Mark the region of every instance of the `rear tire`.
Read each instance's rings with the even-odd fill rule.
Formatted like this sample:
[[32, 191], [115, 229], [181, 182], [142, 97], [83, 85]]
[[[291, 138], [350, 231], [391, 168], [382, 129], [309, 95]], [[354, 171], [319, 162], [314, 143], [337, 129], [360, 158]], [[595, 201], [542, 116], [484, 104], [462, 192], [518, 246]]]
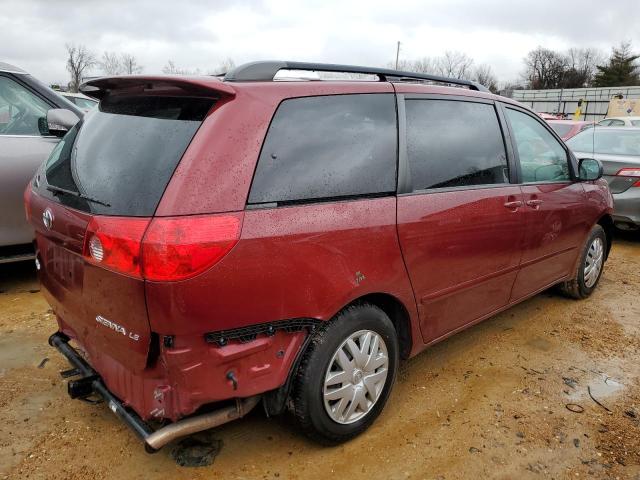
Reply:
[[578, 299], [582, 299], [586, 298], [592, 294], [598, 284], [604, 268], [605, 259], [608, 248], [606, 235], [603, 228], [599, 225], [595, 225], [591, 230], [583, 249], [574, 278], [559, 285], [560, 291], [565, 295], [571, 298]]
[[313, 335], [296, 374], [292, 399], [294, 416], [304, 432], [312, 439], [326, 445], [334, 445], [347, 441], [366, 430], [380, 414], [388, 398], [396, 377], [399, 355], [397, 334], [389, 317], [379, 308], [370, 304], [359, 304], [345, 309]]

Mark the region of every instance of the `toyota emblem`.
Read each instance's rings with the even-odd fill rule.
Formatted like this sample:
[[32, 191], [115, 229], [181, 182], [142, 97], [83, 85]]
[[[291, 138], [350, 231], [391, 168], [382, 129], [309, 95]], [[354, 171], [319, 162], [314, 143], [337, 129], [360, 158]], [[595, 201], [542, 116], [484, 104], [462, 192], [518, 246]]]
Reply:
[[48, 208], [46, 208], [42, 216], [44, 226], [48, 229], [51, 229], [53, 220], [54, 218], [52, 211]]

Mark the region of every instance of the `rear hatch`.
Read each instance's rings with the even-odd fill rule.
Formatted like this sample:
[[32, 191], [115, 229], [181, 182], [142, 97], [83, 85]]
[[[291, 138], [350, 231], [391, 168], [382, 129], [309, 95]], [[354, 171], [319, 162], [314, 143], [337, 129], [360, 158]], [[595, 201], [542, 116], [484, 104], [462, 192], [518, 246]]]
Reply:
[[146, 308], [144, 282], [141, 270], [141, 242], [170, 178], [197, 130], [214, 105], [218, 94], [212, 90], [207, 92], [184, 83], [139, 78], [121, 83], [105, 80], [96, 81], [96, 95], [102, 98], [99, 107], [89, 112], [59, 143], [33, 180], [28, 210], [35, 229], [41, 282], [48, 300], [62, 321], [63, 330], [78, 341], [89, 356], [108, 355], [130, 369], [139, 370], [145, 368], [152, 339]]

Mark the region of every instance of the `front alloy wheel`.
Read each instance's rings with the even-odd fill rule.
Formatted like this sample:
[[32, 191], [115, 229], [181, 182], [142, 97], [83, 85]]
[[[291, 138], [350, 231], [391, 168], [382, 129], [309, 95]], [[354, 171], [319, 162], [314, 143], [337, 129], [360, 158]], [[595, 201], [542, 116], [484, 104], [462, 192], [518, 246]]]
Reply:
[[588, 249], [584, 264], [584, 282], [587, 288], [591, 288], [594, 286], [599, 277], [604, 261], [604, 245], [603, 240], [599, 237], [595, 237], [591, 243]]

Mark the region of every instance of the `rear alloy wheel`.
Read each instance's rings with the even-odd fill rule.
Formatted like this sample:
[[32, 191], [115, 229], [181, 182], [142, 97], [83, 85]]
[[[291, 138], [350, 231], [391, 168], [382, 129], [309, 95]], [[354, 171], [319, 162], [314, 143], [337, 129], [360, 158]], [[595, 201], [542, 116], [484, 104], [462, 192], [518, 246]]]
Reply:
[[380, 335], [370, 330], [361, 330], [354, 333], [339, 346], [328, 366], [325, 377], [323, 394], [325, 410], [334, 421], [341, 424], [351, 424], [368, 414], [378, 400], [386, 383], [389, 362], [386, 344]]
[[396, 331], [389, 317], [379, 307], [369, 304], [360, 304], [345, 309], [313, 335], [296, 374], [292, 398], [293, 412], [302, 429], [313, 439], [325, 444], [336, 444], [349, 440], [368, 428], [383, 409], [396, 377], [399, 351]]
[[606, 234], [600, 225], [595, 225], [592, 229], [586, 242], [581, 257], [575, 276], [572, 280], [560, 284], [560, 288], [563, 293], [571, 298], [582, 299], [588, 297], [595, 289], [601, 277], [606, 258], [607, 246]]

